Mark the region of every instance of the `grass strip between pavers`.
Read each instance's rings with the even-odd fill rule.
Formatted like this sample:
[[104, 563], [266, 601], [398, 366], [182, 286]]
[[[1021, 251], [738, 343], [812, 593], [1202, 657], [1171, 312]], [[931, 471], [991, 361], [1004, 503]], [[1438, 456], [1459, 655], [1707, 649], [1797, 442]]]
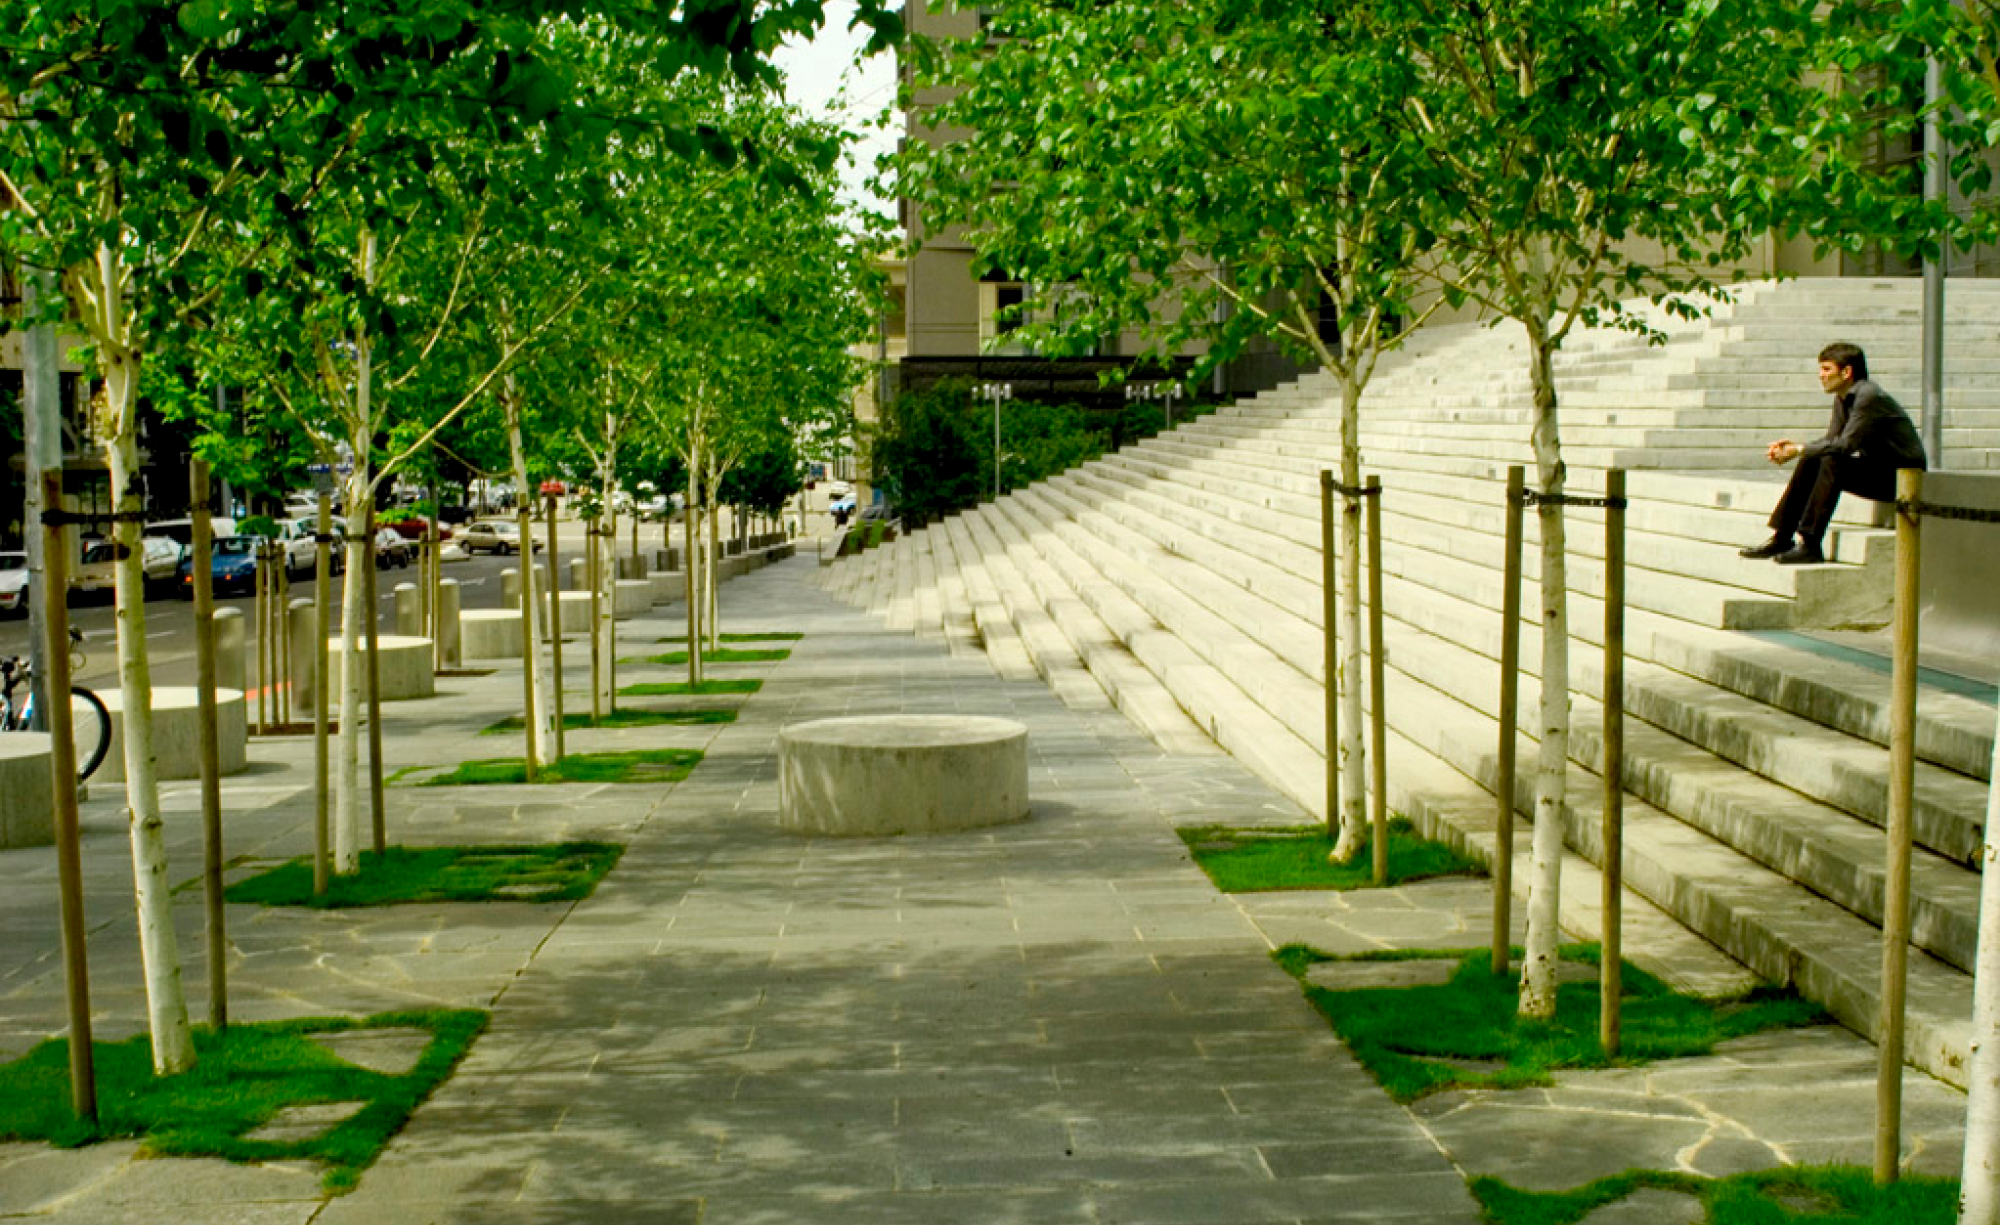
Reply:
[[641, 697], [656, 696], [710, 696], [730, 694], [755, 694], [762, 688], [763, 680], [754, 678], [732, 678], [728, 679], [707, 679], [691, 686], [689, 682], [647, 682], [627, 686], [617, 691], [619, 696]]
[[[726, 709], [699, 709], [678, 711], [625, 708], [607, 711], [601, 719], [593, 719], [588, 711], [565, 713], [563, 723], [564, 730], [600, 730], [665, 725], [703, 725], [733, 722], [738, 718], [738, 712]], [[522, 732], [525, 723], [520, 716], [511, 716], [482, 729], [481, 735], [493, 735]]]
[[[683, 781], [703, 758], [702, 751], [687, 749], [650, 749], [595, 753], [568, 753], [559, 761], [543, 763], [537, 770], [536, 784], [592, 783], [639, 784]], [[526, 784], [526, 759], [519, 757], [467, 760], [451, 771], [419, 778], [413, 785], [439, 786]], [[391, 785], [411, 785], [402, 780], [434, 767], [422, 766], [405, 768], [388, 780]]]
[[1703, 1202], [1710, 1225], [1800, 1225], [1818, 1221], [1831, 1225], [1949, 1225], [1957, 1219], [1958, 1180], [1907, 1176], [1888, 1186], [1875, 1185], [1871, 1171], [1857, 1166], [1800, 1166], [1714, 1178], [1664, 1171], [1634, 1170], [1604, 1178], [1567, 1192], [1528, 1192], [1491, 1177], [1473, 1178], [1469, 1187], [1482, 1206], [1482, 1220], [1492, 1225], [1574, 1225], [1598, 1208], [1648, 1188], [1685, 1193]]
[[[772, 631], [768, 632], [724, 633], [719, 635], [719, 641], [738, 643], [754, 642], [799, 641], [806, 637], [802, 632], [788, 631]], [[686, 643], [686, 635], [671, 635], [658, 638], [656, 642], [662, 644]]]
[[[154, 1075], [148, 1036], [93, 1044], [99, 1116], [94, 1129], [71, 1114], [67, 1038], [51, 1038], [0, 1069], [0, 1140], [44, 1141], [68, 1148], [110, 1138], [140, 1138], [149, 1154], [217, 1157], [240, 1162], [308, 1159], [324, 1165], [323, 1186], [334, 1192], [350, 1189], [420, 1103], [447, 1077], [489, 1019], [483, 1011], [442, 1009], [378, 1014], [361, 1018], [317, 1018], [231, 1025], [223, 1034], [203, 1027], [194, 1032], [198, 1060], [191, 1070], [169, 1078]], [[309, 1034], [385, 1028], [417, 1028], [432, 1034], [412, 1070], [400, 1076], [374, 1071], [344, 1060], [312, 1040]], [[245, 1138], [287, 1107], [362, 1102], [358, 1111], [321, 1133], [294, 1140]]]
[[270, 906], [300, 906], [332, 909], [432, 902], [571, 901], [587, 897], [623, 854], [621, 844], [573, 841], [554, 844], [471, 845], [428, 848], [388, 847], [383, 854], [363, 851], [358, 872], [331, 877], [326, 895], [314, 896], [312, 864], [308, 857], [299, 857], [231, 885], [224, 895], [229, 902]]
[[[1228, 893], [1322, 889], [1347, 890], [1373, 886], [1372, 851], [1367, 845], [1348, 863], [1329, 863], [1334, 843], [1323, 826], [1241, 827], [1202, 825], [1177, 829], [1196, 861], [1219, 890]], [[1397, 816], [1389, 822], [1388, 884], [1392, 885], [1448, 875], [1484, 875], [1484, 868], [1443, 843], [1421, 838], [1406, 819]]]
[[[1818, 1006], [1785, 989], [1762, 988], [1732, 999], [1706, 1001], [1677, 993], [1630, 962], [1622, 968], [1622, 1049], [1617, 1061], [1607, 1059], [1598, 1040], [1599, 990], [1596, 980], [1558, 983], [1556, 1017], [1543, 1022], [1518, 1015], [1519, 961], [1503, 976], [1492, 975], [1489, 950], [1408, 950], [1340, 958], [1294, 943], [1271, 955], [1300, 981], [1307, 997], [1393, 1098], [1404, 1104], [1435, 1092], [1463, 1088], [1517, 1088], [1549, 1085], [1553, 1068], [1633, 1064], [1709, 1053], [1717, 1042], [1765, 1030], [1819, 1023], [1828, 1019]], [[1451, 959], [1459, 962], [1444, 985], [1331, 989], [1307, 981], [1310, 968], [1328, 962]], [[1597, 944], [1575, 944], [1562, 946], [1563, 961], [1594, 966], [1599, 962]]]
[[[718, 648], [703, 652], [704, 663], [717, 664], [737, 664], [779, 662], [789, 658], [790, 650], [781, 648], [763, 649], [742, 649]], [[666, 666], [687, 664], [688, 652], [680, 650], [639, 658], [622, 658], [617, 661], [620, 665], [645, 664]]]

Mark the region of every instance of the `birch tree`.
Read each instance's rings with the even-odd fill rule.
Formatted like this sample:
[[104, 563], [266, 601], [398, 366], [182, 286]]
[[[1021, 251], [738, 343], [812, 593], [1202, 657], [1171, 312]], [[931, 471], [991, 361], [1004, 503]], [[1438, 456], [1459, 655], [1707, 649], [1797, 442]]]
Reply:
[[[1265, 338], [1333, 374], [1340, 387], [1339, 483], [1350, 491], [1361, 486], [1360, 412], [1379, 358], [1425, 321], [1443, 299], [1419, 300], [1438, 240], [1419, 221], [1418, 196], [1447, 188], [1394, 119], [1426, 85], [1372, 5], [1274, 4], [1250, 10], [1219, 0], [1166, 5], [1125, 0], [1079, 7], [1050, 0], [1013, 0], [985, 7], [980, 34], [922, 58], [915, 87], [953, 91], [928, 117], [931, 131], [975, 130], [978, 139], [935, 144], [914, 140], [898, 163], [899, 185], [921, 208], [927, 234], [962, 226], [977, 250], [976, 270], [1025, 281], [1028, 299], [1007, 339], [1056, 355], [1090, 351], [1123, 330], [1137, 333], [1134, 368], [1199, 350], [1196, 377]], [[1367, 838], [1362, 705], [1361, 500], [1353, 494], [1340, 499], [1339, 666], [1324, 682], [1339, 689], [1340, 743], [1322, 746], [1340, 779], [1340, 811], [1326, 813], [1338, 860], [1352, 859]]]
[[1697, 315], [1773, 233], [1794, 229], [1819, 206], [1807, 188], [1819, 159], [1852, 135], [1851, 117], [1811, 76], [1826, 67], [1824, 30], [1808, 7], [1678, 0], [1665, 6], [1613, 0], [1402, 0], [1381, 10], [1431, 86], [1403, 105], [1401, 123], [1449, 191], [1423, 197], [1422, 223], [1448, 243], [1458, 266], [1445, 280], [1448, 293], [1522, 329], [1527, 345], [1539, 545], [1541, 651], [1528, 938], [1519, 1009], [1530, 1018], [1553, 1016], [1570, 723], [1565, 499], [1569, 486], [1561, 445], [1554, 357], [1579, 324], [1607, 321], [1647, 333], [1648, 324], [1623, 310], [1623, 300], [1644, 295], [1677, 315]]

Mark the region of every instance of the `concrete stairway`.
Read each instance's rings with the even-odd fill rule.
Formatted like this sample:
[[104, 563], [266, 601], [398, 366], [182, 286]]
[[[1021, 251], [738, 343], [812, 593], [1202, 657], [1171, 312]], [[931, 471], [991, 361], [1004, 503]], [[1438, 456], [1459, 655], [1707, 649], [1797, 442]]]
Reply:
[[[1915, 288], [1901, 283], [1840, 281], [1748, 286], [1706, 323], [1664, 322], [1664, 345], [1605, 330], [1579, 335], [1557, 371], [1572, 490], [1601, 490], [1604, 464], [1630, 466], [1625, 866], [1646, 940], [1672, 941], [1654, 906], [1768, 979], [1796, 984], [1861, 1033], [1876, 1028], [1889, 677], [1792, 631], [1885, 620], [1892, 550], [1871, 503], [1845, 499], [1826, 567], [1781, 567], [1739, 559], [1735, 548], [1758, 539], [1778, 487], [1760, 457], [1770, 437], [1818, 435], [1827, 411], [1811, 375], [1818, 346], [1833, 337], [1862, 343], [1881, 383], [1914, 402]], [[1174, 752], [1220, 746], [1310, 809], [1321, 806], [1324, 751], [1317, 472], [1336, 462], [1337, 392], [1316, 374], [826, 569], [828, 589], [962, 650], [983, 649], [1001, 675], [1044, 678], [1072, 706], [1115, 704]], [[1497, 724], [1502, 480], [1511, 462], [1530, 466], [1523, 356], [1505, 329], [1438, 327], [1384, 362], [1364, 406], [1363, 466], [1382, 477], [1391, 802], [1436, 835], [1490, 855]], [[1962, 1084], [1977, 887], [1974, 870], [1995, 719], [1990, 704], [1927, 687], [1921, 700], [1910, 1044], [1913, 1062]], [[1573, 733], [1566, 834], [1580, 869], [1597, 855], [1603, 568], [1601, 512], [1571, 510], [1568, 521]], [[2000, 326], [2000, 285], [1954, 285], [1955, 344], [1945, 440], [1952, 467], [2000, 467]], [[1522, 627], [1521, 727], [1534, 728], [1540, 643], [1532, 611]], [[1595, 883], [1570, 876], [1566, 893], [1594, 897]], [[1564, 920], [1591, 931], [1595, 920], [1581, 906]], [[1527, 581], [1538, 568], [1531, 515]], [[1532, 807], [1525, 768], [1515, 804]], [[1535, 745], [1523, 734], [1518, 760], [1532, 763]]]

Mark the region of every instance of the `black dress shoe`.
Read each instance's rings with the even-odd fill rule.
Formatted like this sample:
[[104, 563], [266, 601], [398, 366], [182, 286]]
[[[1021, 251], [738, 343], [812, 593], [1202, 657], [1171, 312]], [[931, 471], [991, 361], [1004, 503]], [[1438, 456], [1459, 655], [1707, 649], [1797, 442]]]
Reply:
[[1796, 546], [1774, 558], [1779, 565], [1820, 564], [1825, 562], [1819, 542], [1807, 540], [1801, 542]]
[[1766, 559], [1775, 557], [1793, 550], [1795, 540], [1789, 535], [1775, 535], [1762, 544], [1740, 550], [1738, 555], [1750, 559]]

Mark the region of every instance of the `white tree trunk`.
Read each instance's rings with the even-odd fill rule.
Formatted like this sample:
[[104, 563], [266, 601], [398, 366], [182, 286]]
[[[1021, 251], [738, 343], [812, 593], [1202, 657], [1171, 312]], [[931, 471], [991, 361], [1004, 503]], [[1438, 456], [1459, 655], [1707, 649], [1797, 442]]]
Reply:
[[[123, 711], [122, 724], [128, 824], [134, 875], [136, 908], [154, 1068], [162, 1076], [187, 1071], [196, 1062], [172, 908], [172, 887], [158, 791], [144, 602], [145, 592], [140, 523], [121, 516], [112, 530], [119, 554], [115, 567], [117, 653]], [[133, 349], [108, 340], [123, 332], [121, 275], [109, 250], [100, 249], [103, 333], [99, 337], [109, 410], [113, 423], [107, 447], [113, 505], [124, 517], [142, 509], [133, 482], [139, 471], [136, 431], [136, 399], [140, 357]]]
[[1996, 718], [1995, 748], [1987, 802], [1975, 974], [1975, 1014], [1973, 1024], [1958, 1222], [1962, 1225], [2000, 1225], [2000, 718]]
[[[1338, 692], [1340, 707], [1339, 745], [1327, 747], [1337, 753], [1340, 776], [1339, 836], [1331, 858], [1344, 863], [1351, 860], [1363, 849], [1368, 833], [1367, 794], [1362, 685], [1363, 652], [1362, 623], [1362, 513], [1359, 498], [1340, 497], [1340, 558]], [[1360, 385], [1350, 376], [1343, 379], [1340, 462], [1340, 484], [1351, 489], [1361, 484], [1359, 429]]]
[[682, 513], [684, 586], [688, 626], [687, 641], [688, 676], [691, 688], [700, 684], [704, 678], [704, 657], [701, 613], [703, 608], [700, 557], [700, 476], [702, 455], [698, 437], [691, 438], [686, 457], [689, 475], [688, 502]]
[[[364, 619], [377, 611], [366, 607], [362, 565], [373, 565], [373, 542], [364, 539], [367, 522], [366, 507], [373, 499], [368, 459], [373, 445], [372, 342], [365, 329], [355, 329], [355, 380], [347, 440], [355, 468], [345, 479], [346, 577], [343, 586], [341, 627], [342, 685], [339, 701], [332, 834], [332, 868], [335, 874], [351, 874], [359, 870], [363, 784], [360, 768], [361, 717], [365, 670], [362, 647], [366, 640]], [[374, 278], [375, 235], [367, 233], [361, 241], [361, 279], [372, 286]]]
[[[345, 480], [346, 576], [343, 584], [341, 623], [342, 682], [338, 711], [337, 759], [333, 819], [333, 870], [337, 875], [357, 872], [363, 838], [361, 811], [368, 785], [361, 771], [361, 745], [367, 663], [365, 652], [367, 618], [378, 612], [366, 605], [363, 567], [373, 565], [373, 544], [366, 537], [368, 503], [373, 499], [364, 459], [357, 458], [355, 472]], [[368, 437], [362, 435], [350, 440], [358, 457], [367, 456]]]
[[[531, 649], [524, 653], [536, 702], [535, 720], [524, 730], [537, 762], [548, 763], [555, 760], [555, 703], [550, 670], [541, 666], [540, 650], [531, 648], [539, 636], [535, 632], [537, 620], [547, 624], [550, 620], [536, 594], [536, 568], [530, 536], [524, 534], [518, 555], [523, 597], [532, 613], [522, 628]], [[529, 484], [518, 399], [513, 394], [512, 379], [509, 375], [503, 403], [513, 477], [518, 496], [524, 505], [533, 506], [533, 487]], [[556, 651], [560, 649], [560, 625], [547, 625], [549, 642]], [[547, 547], [555, 548], [553, 539]]]
[[[1558, 924], [1569, 729], [1565, 530], [1562, 506], [1545, 500], [1537, 507], [1542, 549], [1540, 586], [1542, 651], [1531, 886], [1519, 1010], [1524, 1017], [1546, 1018], [1554, 1016], [1559, 938]], [[1530, 326], [1531, 376], [1535, 405], [1533, 440], [1540, 492], [1546, 498], [1560, 498], [1565, 486], [1550, 349], [1542, 330]]]
[[719, 484], [720, 472], [714, 474], [707, 491], [708, 507], [708, 525], [707, 540], [709, 552], [706, 574], [706, 601], [705, 618], [709, 649], [720, 650], [719, 609], [719, 576], [722, 565], [722, 554], [719, 531], [720, 505], [716, 499], [716, 489]]

